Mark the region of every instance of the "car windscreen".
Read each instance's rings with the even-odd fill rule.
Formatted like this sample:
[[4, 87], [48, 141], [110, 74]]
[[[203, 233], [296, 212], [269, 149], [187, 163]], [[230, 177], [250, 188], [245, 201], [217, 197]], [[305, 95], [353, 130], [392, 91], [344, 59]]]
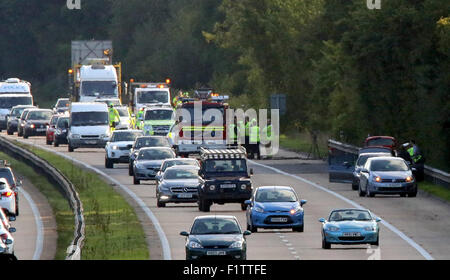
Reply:
[[137, 96], [137, 102], [141, 104], [162, 103], [168, 103], [169, 94], [168, 91], [138, 91]]
[[138, 160], [162, 160], [172, 158], [174, 158], [174, 153], [171, 151], [167, 149], [152, 149], [150, 150], [142, 150], [140, 151], [138, 156]]
[[172, 120], [173, 116], [173, 111], [171, 110], [148, 110], [150, 111], [146, 111], [145, 118], [145, 120]]
[[60, 117], [56, 116], [52, 117], [52, 118], [50, 122], [50, 125], [56, 125], [57, 122]]
[[175, 180], [190, 179], [194, 179], [198, 178], [198, 171], [195, 169], [168, 169], [164, 174], [164, 179], [169, 180]]
[[394, 141], [392, 139], [386, 138], [375, 138], [367, 141], [367, 146], [394, 146]]
[[59, 100], [56, 105], [56, 108], [66, 108], [70, 106], [70, 102], [67, 100]]
[[61, 118], [59, 118], [57, 124], [57, 128], [61, 129], [65, 129], [67, 127], [65, 126], [69, 124], [69, 118], [65, 117]]
[[108, 112], [73, 112], [71, 117], [71, 126], [90, 126], [105, 125], [109, 125], [109, 119]]
[[28, 114], [27, 119], [28, 120], [32, 120], [43, 121], [50, 120], [53, 114], [51, 111], [32, 111]]
[[13, 177], [12, 172], [7, 168], [0, 168], [0, 178], [5, 178], [7, 180], [10, 185], [14, 185], [15, 181]]
[[129, 117], [129, 114], [127, 109], [125, 108], [116, 108], [118, 112], [120, 117]]
[[297, 200], [295, 193], [290, 190], [284, 189], [259, 189], [256, 194], [255, 201], [264, 203], [267, 202], [296, 202]]
[[240, 234], [241, 232], [240, 227], [234, 219], [228, 218], [230, 219], [224, 218], [203, 218], [201, 219], [197, 219], [192, 227], [191, 232], [192, 235], [198, 235], [219, 234]]
[[172, 161], [167, 161], [163, 164], [162, 169], [162, 171], [165, 171], [167, 168], [179, 165], [184, 165], [184, 166], [188, 165], [193, 166], [198, 166], [197, 162], [193, 160], [170, 160]]
[[31, 96], [29, 97], [0, 97], [0, 108], [5, 109], [10, 109], [15, 106], [22, 105], [32, 105], [32, 98]]
[[354, 220], [361, 221], [367, 221], [372, 220], [372, 218], [369, 212], [364, 210], [336, 210], [338, 211], [334, 211], [330, 214], [329, 221], [350, 221]]
[[160, 137], [156, 138], [142, 138], [138, 139], [136, 145], [135, 144], [135, 149], [139, 149], [145, 147], [169, 147], [169, 143], [168, 143], [167, 139]]
[[17, 109], [13, 109], [11, 112], [11, 116], [14, 117], [19, 118], [23, 112], [26, 108], [15, 108]]
[[408, 167], [403, 160], [396, 160], [392, 159], [394, 160], [372, 160], [371, 164], [370, 165], [370, 170], [373, 171], [385, 172], [394, 171], [408, 171], [409, 169]]
[[84, 81], [81, 86], [82, 90], [81, 95], [84, 96], [115, 96], [117, 93], [117, 85], [115, 82], [111, 81]]
[[215, 160], [207, 160], [205, 164], [205, 171], [209, 173], [216, 172], [220, 173], [227, 172], [247, 172], [247, 167], [246, 160], [242, 159], [219, 159]]
[[389, 154], [380, 155], [374, 154], [370, 154], [372, 155], [362, 155], [358, 158], [357, 163], [356, 165], [359, 166], [364, 166], [369, 158], [385, 156], [389, 156]]
[[115, 142], [128, 141], [126, 142], [132, 141], [130, 142], [135, 141], [136, 138], [140, 136], [142, 136], [142, 132], [114, 132], [112, 137], [111, 142]]

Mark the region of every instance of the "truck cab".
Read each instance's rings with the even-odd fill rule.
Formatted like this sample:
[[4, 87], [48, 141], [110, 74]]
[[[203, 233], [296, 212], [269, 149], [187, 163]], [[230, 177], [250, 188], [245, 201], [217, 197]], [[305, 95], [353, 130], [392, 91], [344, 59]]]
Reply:
[[116, 69], [113, 65], [94, 64], [92, 65], [84, 65], [80, 67], [78, 81], [79, 79], [79, 102], [93, 102], [98, 99], [119, 99], [119, 86], [118, 77]]
[[150, 107], [155, 106], [160, 106], [171, 107], [170, 98], [170, 89], [168, 83], [135, 83], [131, 85], [134, 89], [133, 98], [133, 105], [136, 114], [142, 108]]
[[143, 131], [145, 136], [167, 136], [171, 127], [175, 122], [175, 117], [174, 110], [170, 107], [151, 107], [144, 110], [143, 119], [139, 121], [139, 126]]
[[70, 120], [68, 126], [68, 151], [72, 152], [77, 148], [87, 148], [91, 147], [98, 148], [104, 148], [110, 137], [109, 116], [107, 104], [101, 103], [89, 103], [75, 102], [70, 105]]
[[17, 78], [10, 78], [0, 83], [0, 132], [5, 129], [7, 129], [7, 123], [8, 117], [12, 108], [19, 105], [33, 105], [33, 97], [31, 93], [31, 85], [29, 82], [21, 80]]
[[199, 198], [198, 200], [199, 210], [203, 212], [209, 212], [210, 208], [213, 203], [221, 204], [230, 203], [240, 203], [243, 211], [247, 208], [245, 201], [251, 198], [253, 187], [250, 177], [254, 171], [248, 169], [248, 168], [245, 148], [234, 149], [212, 150], [202, 148], [200, 154], [200, 163], [201, 167], [199, 171], [199, 175], [204, 181], [203, 185], [199, 188]]

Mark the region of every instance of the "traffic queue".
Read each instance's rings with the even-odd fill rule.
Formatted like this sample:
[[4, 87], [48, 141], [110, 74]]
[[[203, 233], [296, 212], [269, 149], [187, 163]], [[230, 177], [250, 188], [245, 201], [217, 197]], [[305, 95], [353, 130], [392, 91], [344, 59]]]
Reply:
[[[291, 186], [254, 186], [252, 181], [253, 169], [249, 167], [248, 158], [261, 159], [261, 137], [271, 140], [272, 136], [272, 126], [270, 122], [261, 129], [256, 119], [234, 117], [231, 123], [227, 124], [227, 97], [219, 95], [209, 88], [198, 89], [192, 94], [181, 92], [170, 101], [170, 91], [165, 83], [134, 83], [134, 101], [128, 106], [122, 105], [120, 99], [99, 97], [88, 102], [72, 102], [67, 99], [59, 99], [52, 110], [41, 109], [28, 104], [16, 104], [6, 116], [6, 127], [9, 135], [16, 133], [20, 137], [46, 136], [46, 145], [67, 145], [68, 153], [83, 148], [105, 148], [105, 168], [110, 169], [116, 164], [128, 164], [128, 171], [134, 185], [139, 185], [143, 180], [155, 183], [156, 206], [161, 208], [170, 203], [197, 203], [199, 211], [207, 213], [213, 204], [237, 203], [246, 214], [246, 231], [242, 230], [235, 216], [202, 216], [195, 219], [190, 232], [180, 232], [186, 239], [186, 259], [198, 259], [209, 257], [226, 257], [239, 260], [246, 259], [246, 237], [260, 229], [289, 228], [296, 232], [304, 232], [304, 205], [308, 202], [300, 198]], [[357, 164], [358, 168], [349, 173], [353, 176], [348, 181], [361, 196], [398, 193], [402, 196], [414, 197], [417, 193], [417, 183], [411, 167], [401, 157], [393, 157], [393, 149], [386, 146], [385, 139], [372, 138], [367, 140], [366, 150], [361, 150]], [[322, 249], [329, 249], [332, 244], [379, 244], [379, 219], [366, 210], [356, 209], [334, 209], [328, 219], [319, 219], [322, 224]], [[10, 207], [6, 210], [13, 221], [18, 212]], [[8, 183], [0, 181], [0, 186], [8, 190]], [[336, 180], [342, 179], [339, 172], [335, 172]], [[414, 147], [410, 152], [415, 159]], [[219, 112], [218, 116], [210, 112]], [[8, 243], [9, 237], [3, 243]]]

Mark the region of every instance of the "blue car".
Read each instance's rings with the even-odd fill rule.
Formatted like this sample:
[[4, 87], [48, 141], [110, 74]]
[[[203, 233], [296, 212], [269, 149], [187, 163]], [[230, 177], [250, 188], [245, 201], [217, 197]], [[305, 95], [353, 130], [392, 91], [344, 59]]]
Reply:
[[322, 224], [322, 249], [330, 249], [332, 244], [369, 244], [377, 246], [379, 245], [379, 227], [378, 222], [382, 221], [378, 218], [374, 218], [369, 210], [355, 209], [336, 209], [331, 212], [328, 221], [323, 218], [319, 219]]
[[299, 201], [298, 197], [293, 188], [282, 186], [264, 186], [256, 189], [251, 198], [244, 203], [247, 205], [247, 210], [246, 214], [247, 218], [247, 231], [256, 232], [258, 228], [271, 229], [292, 228], [293, 231], [302, 232], [304, 231], [304, 211], [302, 207], [308, 201], [304, 200]]

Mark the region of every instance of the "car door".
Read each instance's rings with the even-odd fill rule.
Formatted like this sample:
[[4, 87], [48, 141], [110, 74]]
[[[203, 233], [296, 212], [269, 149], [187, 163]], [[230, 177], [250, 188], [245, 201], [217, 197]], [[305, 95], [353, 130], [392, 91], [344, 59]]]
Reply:
[[348, 183], [352, 183], [353, 177], [353, 172], [355, 167], [355, 163], [357, 158], [357, 154], [351, 153], [353, 152], [341, 150], [334, 147], [329, 147], [328, 165], [329, 177], [329, 181], [331, 182]]

